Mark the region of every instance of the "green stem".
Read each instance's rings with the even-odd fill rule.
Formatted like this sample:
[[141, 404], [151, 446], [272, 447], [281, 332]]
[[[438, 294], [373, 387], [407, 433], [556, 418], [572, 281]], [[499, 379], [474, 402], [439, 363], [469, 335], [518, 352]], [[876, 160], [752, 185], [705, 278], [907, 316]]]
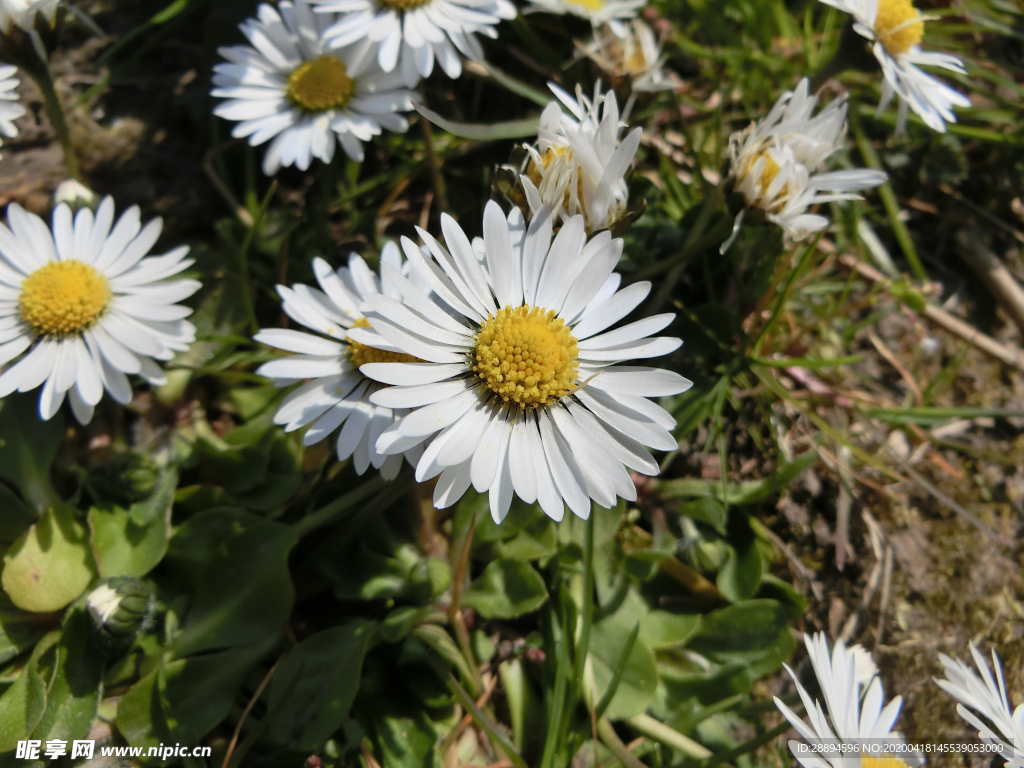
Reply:
[[601, 741], [619, 760], [627, 768], [648, 768], [645, 764], [630, 752], [626, 745], [621, 741], [607, 717], [603, 717], [598, 721], [597, 730]]
[[705, 747], [672, 728], [645, 714], [640, 714], [628, 719], [629, 724], [641, 734], [660, 743], [682, 752], [689, 757], [702, 760], [712, 757], [713, 753]]
[[82, 178], [79, 165], [64, 112], [54, 85], [52, 73], [46, 61], [41, 61], [37, 65], [24, 67], [39, 88], [43, 98], [48, 117], [63, 151], [68, 177], [81, 181]]
[[430, 122], [421, 116], [419, 121], [422, 127], [428, 159], [437, 210], [444, 212], [448, 210], [445, 182], [441, 170], [440, 160], [437, 155], [434, 148]]
[[[696, 224], [688, 237], [687, 241], [679, 252], [668, 258], [630, 275], [631, 282], [652, 278], [675, 268], [685, 266], [687, 261], [704, 250], [725, 240], [731, 231], [733, 224], [733, 217], [726, 216], [707, 233], [699, 232], [694, 236], [697, 231]], [[714, 209], [718, 205], [711, 205], [716, 195], [712, 194], [705, 203], [705, 207]]]
[[[372, 480], [366, 482], [326, 505], [308, 514], [293, 525], [300, 538], [318, 529], [333, 522], [339, 516], [375, 493], [385, 488], [389, 483], [377, 474]], [[395, 479], [394, 486], [387, 491], [393, 491], [396, 486], [403, 493], [407, 486], [401, 479]]]
[[248, 230], [238, 255], [240, 280], [242, 284], [242, 293], [243, 303], [252, 334], [259, 333], [259, 324], [256, 316], [254, 304], [250, 287], [248, 255], [256, 232], [259, 228], [277, 187], [276, 179], [271, 184], [253, 220], [253, 224]]

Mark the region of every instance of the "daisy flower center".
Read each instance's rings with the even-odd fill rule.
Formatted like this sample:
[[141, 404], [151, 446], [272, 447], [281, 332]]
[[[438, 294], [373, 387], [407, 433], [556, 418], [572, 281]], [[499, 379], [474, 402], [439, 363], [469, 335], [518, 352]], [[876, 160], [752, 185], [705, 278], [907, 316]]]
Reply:
[[886, 755], [880, 757], [866, 756], [862, 756], [861, 760], [862, 768], [908, 768], [907, 763], [901, 759], [893, 756]]
[[533, 409], [554, 403], [577, 388], [579, 350], [577, 341], [554, 311], [525, 306], [515, 308], [507, 307], [489, 316], [478, 332], [472, 369], [487, 386], [505, 402], [511, 401], [525, 409]]
[[874, 28], [874, 34], [888, 54], [895, 57], [906, 53], [913, 47], [921, 42], [924, 29], [924, 22], [920, 13], [914, 6], [911, 0], [879, 0]]
[[432, 0], [379, 0], [380, 4], [386, 8], [401, 11], [411, 10], [427, 4]]
[[603, 9], [605, 5], [604, 0], [564, 0], [567, 4], [581, 8], [587, 11], [599, 11]]
[[294, 70], [288, 78], [287, 96], [292, 103], [309, 112], [322, 112], [327, 110], [344, 108], [351, 101], [356, 89], [355, 80], [348, 75], [345, 64], [335, 57], [328, 55], [323, 55], [318, 58], [305, 62]]
[[[348, 353], [350, 360], [357, 369], [361, 366], [368, 363], [424, 362], [412, 355], [373, 348], [348, 338], [349, 349]], [[361, 318], [354, 323], [352, 327], [367, 328], [371, 327], [366, 318]]]
[[77, 260], [51, 262], [31, 274], [23, 281], [19, 301], [19, 313], [22, 319], [41, 335], [62, 337], [82, 332], [95, 324], [107, 308], [112, 295], [106, 278], [94, 268]]

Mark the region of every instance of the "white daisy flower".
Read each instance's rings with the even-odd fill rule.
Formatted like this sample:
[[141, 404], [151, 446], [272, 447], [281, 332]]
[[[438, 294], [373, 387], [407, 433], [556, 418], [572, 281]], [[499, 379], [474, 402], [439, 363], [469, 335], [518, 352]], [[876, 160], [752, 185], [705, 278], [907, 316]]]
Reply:
[[660, 43], [651, 27], [639, 17], [621, 25], [620, 35], [609, 24], [595, 30], [594, 39], [581, 50], [612, 78], [630, 77], [630, 88], [634, 93], [673, 90], [680, 85], [678, 79], [663, 69], [664, 60]]
[[825, 3], [851, 15], [854, 20], [854, 30], [872, 43], [872, 51], [882, 67], [884, 78], [879, 113], [887, 107], [894, 94], [900, 97], [900, 106], [896, 133], [902, 133], [905, 126], [907, 104], [914, 110], [931, 129], [945, 133], [945, 122], [957, 122], [951, 107], [970, 107], [970, 102], [966, 97], [920, 69], [918, 65], [936, 66], [960, 74], [966, 74], [966, 69], [958, 58], [950, 54], [922, 51], [919, 45], [923, 37], [925, 17], [914, 6], [912, 0], [820, 0]]
[[616, 34], [625, 34], [625, 27], [622, 21], [636, 18], [640, 10], [647, 4], [647, 0], [530, 0], [532, 4], [526, 12], [540, 11], [562, 15], [566, 14], [578, 16], [589, 20], [595, 27], [608, 23]]
[[449, 78], [458, 78], [463, 70], [459, 53], [470, 59], [479, 60], [484, 56], [475, 34], [497, 38], [496, 26], [501, 20], [516, 18], [516, 6], [508, 0], [315, 0], [320, 12], [341, 12], [341, 17], [324, 32], [328, 41], [333, 47], [342, 47], [368, 40], [377, 45], [377, 61], [385, 72], [394, 71], [397, 67], [410, 87], [416, 83], [419, 76], [427, 77], [433, 72], [435, 58]]
[[105, 389], [121, 405], [132, 401], [132, 389], [126, 374], [138, 374], [155, 387], [167, 382], [163, 370], [155, 361], [165, 361], [186, 350], [195, 339], [195, 327], [185, 319], [193, 310], [178, 303], [202, 287], [196, 280], [167, 280], [193, 264], [185, 245], [161, 256], [146, 257], [162, 232], [162, 220], [155, 219], [142, 228], [138, 206], [130, 208], [114, 223], [114, 202], [107, 196], [95, 212], [85, 207], [73, 217], [68, 205], [59, 205], [53, 212], [52, 233], [43, 220], [12, 203], [7, 209], [8, 227], [0, 224], [0, 366], [26, 355], [0, 373], [0, 398], [16, 391], [27, 392], [41, 385], [40, 414], [45, 421], [55, 414], [67, 395], [77, 421], [87, 424]]
[[60, 0], [0, 0], [0, 29], [10, 31], [15, 25], [27, 31], [33, 28], [38, 14], [42, 14], [48, 22], [53, 23]]
[[18, 135], [18, 129], [14, 121], [26, 114], [26, 108], [18, 102], [19, 96], [15, 90], [21, 82], [15, 76], [18, 67], [11, 65], [2, 65], [0, 69], [0, 135], [11, 139]]
[[[676, 449], [672, 416], [647, 398], [683, 393], [692, 383], [670, 370], [614, 365], [625, 360], [660, 357], [680, 347], [680, 339], [650, 336], [673, 322], [673, 313], [645, 318], [611, 331], [607, 330], [638, 306], [650, 292], [650, 282], [636, 283], [618, 291], [620, 276], [613, 272], [624, 244], [605, 231], [587, 241], [582, 215], [567, 219], [552, 243], [554, 218], [549, 208], [538, 212], [528, 227], [517, 207], [507, 218], [493, 200], [485, 208], [482, 239], [475, 248], [458, 224], [444, 213], [440, 219], [447, 249], [422, 229], [417, 229], [433, 258], [429, 260], [408, 237], [401, 241], [406, 254], [429, 280], [438, 302], [434, 303], [410, 282], [396, 278], [403, 299], [371, 295], [363, 308], [375, 332], [422, 363], [371, 363], [360, 368], [368, 377], [394, 386], [374, 392], [370, 401], [383, 407], [412, 409], [377, 439], [377, 450], [391, 455], [435, 437], [416, 466], [418, 482], [440, 475], [432, 497], [437, 508], [450, 507], [472, 484], [479, 492], [489, 492], [491, 514], [498, 523], [506, 516], [514, 493], [528, 503], [537, 502], [552, 519], [561, 520], [565, 504], [582, 519], [589, 515], [591, 498], [604, 508], [613, 506], [617, 496], [634, 501], [637, 492], [626, 468], [654, 476], [660, 469], [644, 445], [660, 450]], [[352, 329], [349, 337], [368, 345], [376, 342], [366, 329]]]
[[[254, 338], [258, 342], [297, 354], [266, 363], [257, 372], [273, 379], [278, 386], [287, 386], [309, 379], [284, 400], [273, 420], [288, 432], [310, 425], [303, 437], [303, 445], [313, 445], [340, 428], [336, 446], [340, 461], [352, 457], [356, 472], [361, 475], [372, 465], [387, 479], [393, 479], [401, 469], [402, 455], [387, 456], [373, 449], [379, 436], [407, 411], [374, 405], [369, 398], [383, 387], [360, 373], [360, 366], [369, 363], [420, 362], [417, 358], [403, 353], [372, 331], [359, 306], [379, 294], [397, 301], [401, 296], [396, 279], [429, 291], [423, 280], [414, 275], [410, 261], [404, 264], [397, 245], [389, 242], [381, 252], [381, 278], [374, 274], [359, 254], [350, 254], [348, 265], [335, 271], [321, 257], [313, 260], [314, 271], [321, 290], [302, 284], [276, 287], [289, 317], [320, 335], [287, 329], [262, 329]], [[357, 328], [374, 343], [372, 347], [358, 341], [349, 332]], [[414, 465], [423, 447], [411, 446], [405, 454]]]
[[380, 72], [370, 58], [368, 44], [332, 52], [322, 38], [323, 29], [335, 20], [333, 15], [313, 13], [308, 0], [282, 0], [276, 8], [261, 3], [256, 18], [246, 20], [239, 27], [253, 45], [219, 48], [219, 52], [228, 62], [215, 65], [212, 96], [228, 99], [214, 110], [216, 115], [239, 123], [231, 134], [237, 138], [248, 137], [250, 145], [257, 146], [273, 139], [264, 157], [263, 172], [270, 176], [284, 165], [306, 170], [314, 157], [328, 164], [334, 156], [336, 139], [350, 158], [361, 162], [364, 156], [361, 144], [385, 130], [407, 131], [408, 121], [398, 112], [412, 110], [416, 94], [402, 87], [400, 76]]
[[[883, 687], [872, 662], [866, 664], [863, 657], [866, 653], [860, 646], [847, 647], [842, 641], [837, 642], [830, 655], [827, 640], [824, 633], [804, 636], [805, 646], [824, 700], [825, 708], [807, 692], [789, 666], [785, 667], [795, 684], [809, 722], [805, 722], [776, 696], [775, 704], [808, 745], [820, 747], [821, 752], [810, 751], [794, 739], [789, 742], [791, 753], [804, 768], [903, 768], [921, 765], [921, 756], [904, 753], [897, 755], [869, 754], [877, 751], [883, 743], [904, 742], [903, 735], [893, 730], [902, 704], [900, 695], [885, 705]], [[861, 752], [839, 751], [839, 744], [854, 746]]]
[[993, 666], [996, 674], [994, 679], [985, 659], [972, 642], [970, 650], [980, 676], [965, 663], [940, 653], [940, 659], [946, 674], [946, 679], [936, 679], [936, 683], [959, 702], [956, 710], [971, 726], [978, 729], [979, 737], [988, 742], [1002, 745], [1005, 765], [1019, 768], [1024, 765], [1024, 705], [1011, 709], [999, 657], [993, 648], [992, 655]]
[[[794, 91], [783, 93], [767, 117], [759, 123], [731, 135], [729, 143], [730, 171], [735, 180], [735, 191], [741, 194], [747, 209], [761, 209], [767, 219], [781, 227], [790, 238], [798, 240], [827, 227], [829, 220], [820, 214], [807, 212], [811, 206], [833, 201], [860, 199], [856, 192], [877, 186], [888, 179], [884, 171], [861, 169], [819, 172], [827, 158], [840, 147], [846, 132], [847, 105], [844, 98], [836, 99], [812, 118], [818, 97], [809, 94], [809, 81], [804, 77]], [[732, 235], [722, 248], [723, 254], [736, 235], [743, 219], [741, 210]]]
[[[541, 115], [536, 146], [526, 146], [528, 153], [521, 178], [528, 206], [532, 216], [546, 206], [553, 208], [557, 219], [564, 221], [583, 214], [588, 234], [610, 227], [626, 214], [628, 202], [627, 173], [640, 142], [642, 128], [636, 128], [620, 141], [622, 124], [614, 92], [601, 93], [598, 83], [592, 99], [585, 97], [578, 85], [576, 99], [552, 82], [550, 87], [558, 99], [547, 106]], [[563, 113], [559, 102], [569, 109], [570, 115]]]

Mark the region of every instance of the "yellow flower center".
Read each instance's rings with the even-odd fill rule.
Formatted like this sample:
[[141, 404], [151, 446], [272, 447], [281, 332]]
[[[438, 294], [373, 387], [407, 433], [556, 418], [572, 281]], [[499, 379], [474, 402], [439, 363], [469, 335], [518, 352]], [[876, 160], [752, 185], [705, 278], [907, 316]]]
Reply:
[[51, 262], [31, 274], [23, 281], [19, 303], [19, 312], [22, 319], [40, 334], [60, 337], [82, 332], [95, 324], [108, 306], [112, 294], [105, 277], [92, 267], [76, 260]]
[[906, 53], [914, 46], [921, 42], [924, 29], [924, 20], [920, 13], [914, 6], [911, 0], [879, 0], [874, 29], [874, 34], [889, 55], [895, 57]]
[[885, 755], [880, 757], [866, 756], [861, 756], [861, 768], [908, 768], [907, 763], [901, 759], [890, 755]]
[[[368, 346], [348, 338], [349, 350], [349, 357], [353, 365], [357, 368], [368, 363], [420, 362], [424, 361], [411, 355], [383, 350]], [[366, 328], [371, 326], [365, 318], [361, 318], [354, 323], [353, 327]]]
[[[769, 188], [781, 170], [780, 165], [772, 158], [767, 148], [754, 156], [747, 164], [743, 172], [743, 176], [750, 174], [759, 160], [763, 157], [764, 161], [757, 184], [756, 192], [757, 198], [764, 198]], [[746, 201], [752, 205], [757, 203], [758, 207], [771, 211], [779, 209], [784, 205], [783, 199], [788, 193], [788, 184], [786, 184], [769, 200], [762, 199]]]
[[344, 108], [351, 101], [356, 89], [356, 83], [348, 74], [345, 64], [334, 56], [323, 55], [316, 59], [305, 62], [294, 70], [288, 80], [287, 95], [291, 102], [308, 112], [322, 112], [327, 110]]
[[555, 311], [526, 306], [506, 307], [488, 317], [478, 333], [473, 370], [487, 386], [505, 402], [511, 401], [525, 409], [533, 409], [554, 403], [577, 388], [579, 350], [577, 342]]
[[564, 0], [567, 4], [581, 8], [586, 11], [590, 11], [594, 12], [602, 10], [605, 5], [605, 0]]
[[427, 4], [432, 0], [379, 0], [380, 4], [385, 7], [399, 11], [411, 10]]

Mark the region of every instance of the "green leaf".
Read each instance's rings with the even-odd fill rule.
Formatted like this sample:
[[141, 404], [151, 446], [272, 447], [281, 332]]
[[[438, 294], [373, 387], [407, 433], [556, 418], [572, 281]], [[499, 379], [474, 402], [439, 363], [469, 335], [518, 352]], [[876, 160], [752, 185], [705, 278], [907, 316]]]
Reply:
[[448, 120], [422, 105], [416, 105], [417, 111], [427, 120], [447, 132], [459, 137], [479, 141], [495, 141], [531, 137], [536, 135], [540, 116], [486, 125], [460, 123]]
[[374, 721], [372, 727], [381, 765], [390, 768], [440, 768], [440, 760], [434, 748], [438, 738], [436, 732], [429, 719], [420, 711], [412, 718], [396, 717], [383, 717]]
[[57, 739], [69, 741], [85, 738], [97, 710], [104, 664], [103, 659], [91, 640], [91, 621], [83, 607], [77, 606], [69, 612], [63, 625], [60, 642], [57, 647], [54, 673], [48, 687], [46, 709], [33, 733], [33, 738], [42, 740]]
[[7, 396], [0, 404], [0, 477], [10, 482], [19, 489], [23, 497], [39, 511], [59, 502], [59, 497], [53, 488], [49, 478], [50, 468], [64, 436], [63, 415], [59, 412], [49, 421], [42, 421], [39, 417], [36, 397], [32, 394]]
[[16, 657], [35, 644], [37, 640], [45, 634], [44, 624], [39, 621], [39, 617], [31, 613], [21, 611], [12, 603], [7, 595], [0, 591], [0, 665], [4, 664], [11, 659]]
[[196, 744], [229, 714], [237, 696], [239, 688], [249, 673], [275, 642], [273, 636], [269, 641], [211, 654], [206, 654], [168, 662], [159, 668], [157, 678], [157, 690], [167, 732], [175, 742]]
[[12, 751], [17, 747], [17, 742], [27, 738], [42, 716], [46, 707], [46, 685], [38, 672], [38, 662], [40, 657], [60, 640], [60, 632], [54, 631], [45, 636], [36, 646], [30, 658], [15, 681], [0, 698], [0, 754]]
[[133, 503], [129, 510], [133, 521], [140, 526], [159, 520], [169, 518], [178, 480], [178, 474], [175, 468], [166, 468], [161, 470], [156, 487], [150, 497], [144, 501]]
[[10, 488], [0, 482], [0, 545], [14, 541], [25, 532], [28, 527], [38, 519], [38, 513], [22, 502]]
[[269, 739], [298, 751], [313, 751], [320, 748], [348, 715], [359, 687], [363, 660], [376, 629], [374, 622], [356, 620], [312, 635], [290, 650], [281, 662], [271, 682], [268, 708], [274, 715], [268, 731]]
[[0, 582], [13, 603], [24, 610], [42, 613], [56, 611], [68, 605], [82, 594], [96, 575], [96, 568], [85, 527], [77, 521], [74, 508], [63, 504], [46, 510], [35, 524], [13, 544], [4, 556], [4, 567]]
[[708, 497], [682, 503], [673, 506], [679, 513], [690, 518], [710, 525], [724, 535], [726, 528], [726, 509], [718, 499]]
[[201, 438], [196, 444], [205, 467], [221, 479], [225, 490], [241, 505], [254, 510], [270, 510], [281, 505], [293, 496], [301, 484], [302, 478], [299, 463], [299, 451], [294, 442], [267, 423], [257, 421], [232, 430], [225, 438], [227, 445], [222, 446]]
[[817, 451], [809, 451], [790, 463], [782, 466], [767, 478], [735, 484], [729, 483], [724, 484], [720, 481], [689, 478], [665, 481], [659, 485], [662, 494], [668, 498], [712, 498], [717, 499], [729, 505], [744, 505], [763, 501], [777, 495], [786, 486], [817, 460]]
[[157, 684], [158, 669], [155, 669], [134, 684], [118, 703], [116, 721], [117, 729], [130, 746], [145, 749], [158, 746], [162, 743], [171, 741], [171, 735], [167, 732]]
[[251, 644], [253, 640], [277, 633], [282, 629], [290, 614], [295, 596], [288, 567], [288, 557], [298, 538], [291, 527], [268, 519], [227, 538], [198, 574], [196, 592], [180, 633], [174, 640], [175, 653], [179, 658], [205, 650]]
[[701, 626], [701, 616], [697, 614], [678, 614], [660, 610], [653, 610], [641, 619], [641, 629], [640, 638], [653, 650], [685, 644], [698, 632]]
[[528, 562], [509, 558], [503, 558], [489, 563], [480, 577], [473, 581], [463, 594], [463, 604], [474, 609], [484, 618], [514, 618], [537, 610], [549, 597], [542, 577]]
[[[644, 641], [638, 637], [634, 643], [613, 698], [609, 704], [605, 713], [610, 720], [625, 719], [644, 712], [653, 699], [658, 682], [658, 674], [653, 653]], [[618, 613], [595, 623], [592, 627], [590, 639], [590, 654], [593, 668], [596, 700], [600, 700], [608, 689], [623, 650], [637, 623], [629, 624], [629, 617]]]
[[760, 586], [763, 570], [762, 560], [756, 537], [746, 515], [737, 509], [732, 509], [729, 518], [727, 532], [726, 558], [717, 575], [716, 584], [719, 590], [730, 602], [737, 603], [752, 598]]
[[392, 643], [398, 642], [411, 632], [414, 628], [420, 624], [433, 609], [429, 606], [418, 608], [407, 606], [393, 610], [383, 621], [381, 627], [381, 637], [385, 642]]
[[264, 519], [241, 508], [231, 507], [218, 507], [195, 514], [175, 531], [169, 543], [163, 563], [173, 574], [194, 587], [199, 586], [202, 569], [228, 538], [263, 520]]
[[721, 664], [737, 663], [745, 667], [747, 680], [750, 685], [757, 679], [778, 669], [789, 657], [797, 645], [789, 626], [789, 618], [785, 606], [772, 599], [753, 599], [718, 610], [704, 616], [700, 631], [689, 643], [690, 648]]
[[101, 577], [128, 576], [142, 577], [160, 562], [167, 550], [170, 530], [171, 505], [167, 504], [161, 515], [147, 523], [139, 524], [132, 513], [120, 507], [101, 508], [93, 507], [88, 514], [92, 548]]

